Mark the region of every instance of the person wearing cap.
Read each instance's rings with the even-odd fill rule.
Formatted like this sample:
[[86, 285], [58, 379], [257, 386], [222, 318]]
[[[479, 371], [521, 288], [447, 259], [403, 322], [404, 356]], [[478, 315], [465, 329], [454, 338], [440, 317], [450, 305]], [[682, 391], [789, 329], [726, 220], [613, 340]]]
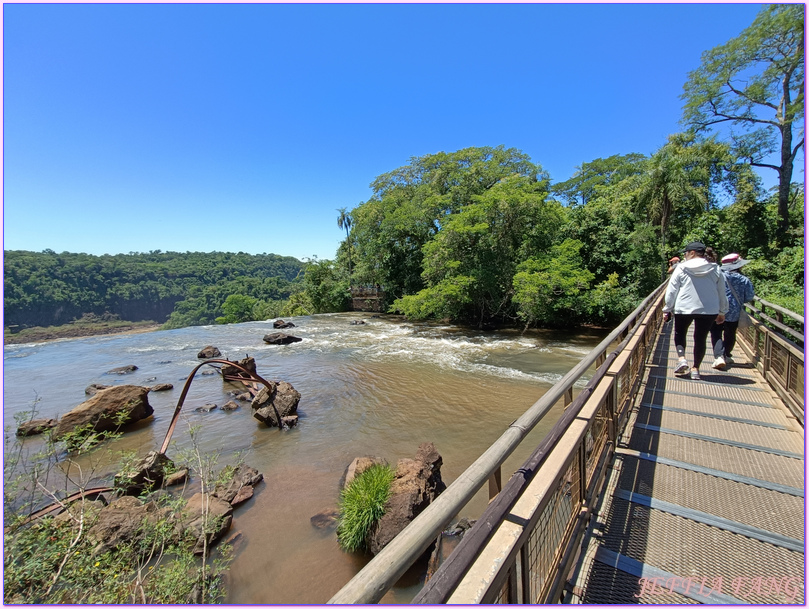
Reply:
[[744, 302], [752, 302], [755, 295], [754, 288], [750, 279], [740, 273], [740, 269], [750, 261], [740, 257], [739, 253], [731, 253], [721, 259], [722, 264], [720, 268], [724, 276], [726, 285], [726, 296], [730, 304], [724, 322], [715, 322], [712, 326], [710, 332], [714, 356], [713, 369], [723, 370], [727, 365], [733, 365], [732, 351], [736, 343], [736, 334]]
[[719, 269], [718, 265], [705, 259], [706, 246], [700, 242], [691, 242], [686, 246], [684, 260], [678, 264], [672, 273], [667, 287], [663, 311], [666, 322], [674, 313], [674, 336], [675, 346], [679, 359], [674, 369], [675, 374], [682, 375], [689, 372], [689, 366], [685, 356], [686, 335], [690, 326], [694, 324], [693, 365], [690, 369], [690, 377], [695, 380], [700, 380], [699, 368], [705, 355], [708, 334], [714, 322], [723, 323], [729, 306], [726, 291], [724, 276]]

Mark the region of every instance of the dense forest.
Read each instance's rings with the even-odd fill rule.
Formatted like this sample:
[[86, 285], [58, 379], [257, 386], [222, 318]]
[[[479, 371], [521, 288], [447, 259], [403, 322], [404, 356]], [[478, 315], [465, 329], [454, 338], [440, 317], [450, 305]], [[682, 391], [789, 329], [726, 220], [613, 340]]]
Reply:
[[[666, 262], [692, 240], [702, 241], [723, 255], [734, 251], [753, 261], [743, 271], [752, 279], [759, 295], [802, 314], [804, 295], [804, 187], [792, 181], [795, 158], [804, 147], [804, 19], [801, 5], [767, 5], [740, 36], [703, 54], [701, 66], [689, 74], [683, 90], [683, 132], [670, 135], [667, 142], [653, 154], [620, 154], [583, 162], [571, 179], [558, 184], [523, 152], [514, 148], [478, 147], [411, 158], [408, 164], [380, 176], [371, 185], [373, 196], [350, 211], [339, 209], [338, 228], [347, 231], [334, 262], [307, 269], [317, 287], [318, 302], [313, 297], [308, 304], [318, 310], [340, 310], [350, 284], [379, 284], [385, 288], [390, 309], [416, 319], [443, 318], [484, 327], [495, 324], [575, 325], [581, 323], [612, 324], [626, 314], [665, 277]], [[766, 193], [754, 168], [777, 173], [779, 185]]]
[[[736, 38], [703, 54], [701, 65], [689, 74], [683, 93], [683, 132], [670, 135], [666, 144], [651, 154], [618, 154], [581, 163], [572, 178], [555, 184], [545, 170], [517, 148], [483, 146], [414, 157], [405, 165], [379, 176], [371, 184], [372, 196], [351, 210], [339, 209], [336, 228], [346, 233], [334, 260], [301, 261], [272, 255], [152, 253], [94, 257], [83, 254], [5, 251], [5, 324], [31, 325], [62, 324], [87, 314], [111, 314], [130, 321], [153, 319], [168, 328], [347, 310], [351, 303], [350, 286], [379, 285], [386, 291], [386, 309], [416, 319], [439, 318], [486, 328], [498, 325], [573, 326], [584, 323], [610, 325], [620, 320], [665, 278], [666, 262], [692, 240], [703, 241], [721, 256], [734, 251], [753, 261], [744, 268], [760, 296], [802, 314], [804, 299], [804, 186], [792, 180], [795, 159], [804, 146], [804, 22], [802, 5], [765, 5], [752, 25]], [[754, 168], [777, 172], [778, 185], [766, 193]]]
[[[165, 324], [167, 328], [214, 323], [217, 316], [239, 315], [244, 302], [251, 303], [257, 316], [272, 317], [281, 302], [288, 298], [303, 265], [298, 259], [270, 254], [252, 255], [241, 253], [194, 253], [154, 252], [96, 256], [80, 253], [8, 251], [4, 251], [4, 309], [5, 325], [36, 326], [60, 325], [89, 314], [100, 316], [107, 314], [131, 321], [150, 320]], [[230, 296], [229, 306], [222, 309]]]

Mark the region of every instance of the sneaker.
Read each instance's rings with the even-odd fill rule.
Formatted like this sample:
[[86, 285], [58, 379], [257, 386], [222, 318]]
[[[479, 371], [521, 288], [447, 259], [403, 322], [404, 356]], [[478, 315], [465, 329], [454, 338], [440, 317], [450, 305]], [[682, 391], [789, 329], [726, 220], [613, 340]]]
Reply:
[[692, 368], [690, 374], [690, 378], [693, 380], [701, 380], [701, 377], [697, 368]]
[[724, 358], [726, 365], [731, 365], [735, 364], [735, 362], [733, 358], [729, 355], [727, 356], [724, 357]]
[[688, 372], [689, 368], [688, 364], [685, 358], [680, 358], [677, 365], [674, 370], [674, 374], [684, 374]]
[[721, 356], [718, 357], [713, 360], [712, 368], [715, 369], [720, 370], [724, 370], [726, 366], [726, 362], [724, 358]]

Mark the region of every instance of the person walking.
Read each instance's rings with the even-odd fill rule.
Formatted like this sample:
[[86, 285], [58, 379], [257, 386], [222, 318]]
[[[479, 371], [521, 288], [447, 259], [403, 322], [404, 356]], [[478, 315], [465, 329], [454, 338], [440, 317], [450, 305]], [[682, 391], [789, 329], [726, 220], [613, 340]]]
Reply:
[[667, 287], [663, 309], [665, 322], [669, 320], [673, 311], [674, 319], [674, 338], [678, 359], [674, 372], [679, 376], [689, 373], [689, 366], [685, 356], [686, 335], [690, 326], [694, 324], [693, 365], [690, 369], [690, 377], [694, 380], [700, 380], [699, 368], [705, 355], [707, 337], [714, 321], [722, 323], [728, 310], [729, 305], [726, 293], [724, 276], [719, 269], [718, 265], [705, 259], [706, 246], [700, 242], [690, 242], [685, 249], [684, 261], [680, 262], [672, 273]]
[[720, 269], [724, 276], [726, 287], [726, 294], [729, 304], [728, 311], [723, 322], [716, 321], [712, 326], [710, 332], [714, 358], [712, 368], [720, 370], [725, 369], [727, 365], [733, 365], [732, 351], [736, 343], [736, 335], [744, 303], [753, 301], [755, 294], [754, 288], [750, 279], [740, 273], [740, 269], [750, 261], [740, 257], [739, 253], [732, 253], [722, 258]]

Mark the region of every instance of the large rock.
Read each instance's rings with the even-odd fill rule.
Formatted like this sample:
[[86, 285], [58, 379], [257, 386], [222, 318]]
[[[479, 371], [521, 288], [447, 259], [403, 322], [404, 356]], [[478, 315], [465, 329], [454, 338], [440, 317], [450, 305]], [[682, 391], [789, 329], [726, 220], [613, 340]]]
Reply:
[[284, 329], [296, 327], [294, 323], [288, 322], [280, 319], [273, 322], [273, 329]]
[[204, 359], [217, 358], [221, 356], [221, 352], [217, 347], [209, 345], [205, 347], [198, 353], [197, 358]]
[[246, 465], [240, 465], [234, 469], [230, 481], [226, 484], [217, 485], [212, 495], [227, 502], [234, 506], [243, 502], [253, 496], [253, 489], [259, 482], [263, 480], [263, 475], [255, 469]]
[[154, 526], [159, 520], [171, 517], [169, 508], [160, 508], [152, 501], [145, 503], [133, 496], [124, 496], [100, 510], [97, 521], [88, 531], [89, 537], [97, 542], [96, 552], [113, 549], [122, 542], [143, 537], [144, 533], [150, 526]]
[[149, 388], [133, 385], [112, 386], [99, 392], [60, 418], [53, 438], [57, 440], [78, 427], [89, 425], [96, 431], [110, 431], [118, 429], [121, 424], [126, 425], [147, 418], [153, 414], [153, 409], [148, 400]]
[[289, 417], [296, 414], [301, 395], [291, 384], [283, 381], [277, 383], [270, 382], [271, 389], [263, 386], [252, 401], [251, 406], [254, 411], [253, 417], [269, 426], [279, 426], [278, 417]]
[[282, 345], [286, 345], [291, 343], [303, 341], [298, 337], [293, 336], [282, 333], [272, 333], [264, 336], [263, 341], [269, 344]]
[[197, 493], [190, 498], [180, 514], [181, 530], [190, 534], [194, 544], [193, 549], [194, 554], [203, 554], [207, 542], [208, 548], [225, 535], [231, 525], [233, 508], [231, 504], [210, 494]]
[[372, 554], [377, 554], [442, 492], [447, 487], [441, 479], [440, 470], [442, 459], [432, 443], [424, 443], [419, 446], [415, 459], [402, 459], [398, 461], [394, 480], [391, 486], [391, 495], [385, 507], [385, 513], [368, 534], [367, 546]]

